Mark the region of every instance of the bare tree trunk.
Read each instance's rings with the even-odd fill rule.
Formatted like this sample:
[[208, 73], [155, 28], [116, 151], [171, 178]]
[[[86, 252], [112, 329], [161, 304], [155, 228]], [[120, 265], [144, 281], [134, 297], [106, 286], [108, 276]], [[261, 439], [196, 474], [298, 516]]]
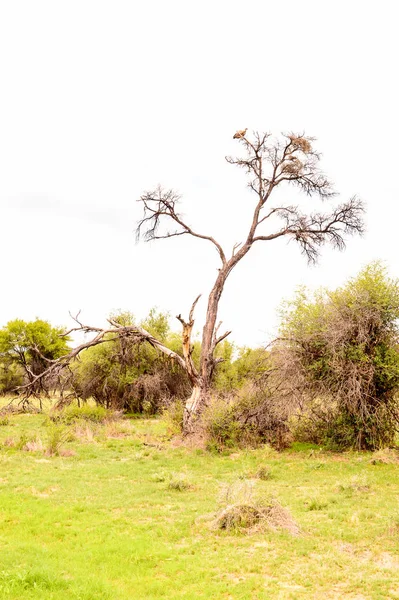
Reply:
[[199, 374], [193, 382], [193, 389], [192, 394], [186, 403], [184, 419], [184, 432], [189, 434], [192, 430], [195, 422], [198, 418], [209, 400], [209, 392], [215, 367], [221, 361], [214, 356], [216, 346], [227, 337], [231, 333], [229, 331], [223, 334], [218, 337], [218, 330], [221, 323], [217, 324], [218, 309], [219, 304], [226, 280], [233, 268], [243, 257], [249, 251], [249, 246], [244, 245], [238, 253], [233, 255], [223, 266], [220, 270], [217, 278], [209, 296], [205, 324], [203, 330], [201, 349], [200, 368]]
[[196, 423], [202, 410], [206, 404], [207, 398], [207, 391], [203, 387], [202, 382], [198, 381], [198, 383], [193, 386], [191, 396], [187, 400], [185, 406], [183, 418], [183, 431], [184, 435], [192, 434], [196, 427]]

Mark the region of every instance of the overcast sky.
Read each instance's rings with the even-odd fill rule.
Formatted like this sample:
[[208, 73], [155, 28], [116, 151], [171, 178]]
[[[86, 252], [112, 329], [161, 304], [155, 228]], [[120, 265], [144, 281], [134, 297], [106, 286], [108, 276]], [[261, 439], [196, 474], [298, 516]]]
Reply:
[[275, 331], [280, 300], [291, 297], [298, 285], [336, 287], [374, 258], [386, 261], [393, 276], [399, 276], [398, 89], [397, 75], [398, 41], [395, 1], [242, 1], [106, 0], [3, 0], [0, 5], [0, 156], [1, 275], [0, 326], [14, 318], [32, 319], [37, 316], [58, 324], [70, 325], [68, 311], [82, 310], [83, 320], [98, 325], [114, 309], [130, 310], [140, 318], [154, 305], [175, 315], [187, 313], [194, 298], [201, 292], [205, 295], [197, 310], [197, 330], [202, 326], [206, 296], [217, 274], [218, 258], [214, 248], [203, 241], [185, 237], [136, 246], [133, 230], [141, 212], [136, 200], [143, 191], [160, 183], [182, 193], [185, 217], [200, 232], [216, 236], [228, 249], [245, 235], [254, 201], [248, 193], [244, 174], [225, 162], [225, 155], [234, 154], [240, 146], [231, 138], [236, 130], [303, 131], [317, 137], [324, 170], [332, 177], [343, 200], [357, 193], [367, 204], [367, 235], [350, 241], [344, 254], [325, 249], [317, 267], [308, 267], [297, 246], [281, 241], [260, 244], [243, 260], [227, 282], [219, 315], [237, 343], [253, 345], [266, 342]]

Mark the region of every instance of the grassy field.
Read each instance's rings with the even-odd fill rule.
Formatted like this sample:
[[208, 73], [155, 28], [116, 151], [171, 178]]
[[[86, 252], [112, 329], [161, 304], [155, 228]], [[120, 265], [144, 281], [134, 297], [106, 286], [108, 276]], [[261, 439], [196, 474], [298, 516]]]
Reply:
[[[233, 451], [220, 455], [185, 447], [169, 439], [166, 424], [160, 420], [131, 420], [95, 425], [81, 421], [58, 429], [42, 415], [16, 415], [0, 420], [0, 599], [100, 600], [177, 598], [246, 599], [372, 599], [399, 598], [399, 466], [393, 454], [383, 453], [383, 461], [374, 460], [371, 454], [330, 455], [313, 448], [297, 447], [279, 454], [266, 447], [251, 451]], [[233, 495], [250, 494], [271, 499], [289, 511], [299, 530], [257, 525], [249, 530], [218, 530], [214, 521], [229, 500], [222, 497], [227, 488]]]

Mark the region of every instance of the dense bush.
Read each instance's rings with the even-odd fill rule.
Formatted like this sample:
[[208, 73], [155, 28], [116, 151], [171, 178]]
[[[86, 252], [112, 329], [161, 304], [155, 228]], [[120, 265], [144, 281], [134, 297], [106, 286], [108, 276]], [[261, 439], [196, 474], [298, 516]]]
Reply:
[[225, 447], [240, 446], [255, 446], [262, 443], [267, 443], [279, 450], [289, 445], [291, 438], [288, 423], [290, 412], [289, 407], [280, 396], [270, 372], [259, 380], [255, 382], [248, 381], [237, 393], [226, 398], [215, 397], [205, 410], [203, 416], [202, 421], [209, 448], [219, 450]]
[[333, 292], [322, 290], [310, 299], [302, 291], [284, 315], [280, 342], [273, 351], [273, 359], [287, 388], [298, 402], [301, 412], [295, 424], [296, 435], [338, 449], [351, 447], [373, 449], [385, 446], [393, 442], [399, 419], [398, 405], [396, 395], [399, 389], [399, 362], [397, 321], [399, 317], [399, 282], [388, 277], [385, 268], [378, 263], [373, 263], [364, 269], [357, 278], [350, 280], [347, 285]]
[[[175, 365], [148, 344], [139, 344], [132, 342], [128, 338], [121, 340], [117, 339], [88, 349], [82, 352], [80, 359], [73, 367], [73, 386], [78, 396], [84, 399], [93, 398], [97, 404], [108, 408], [121, 409], [131, 412], [153, 414], [161, 408], [168, 399], [186, 397], [190, 394], [190, 388], [187, 378], [178, 365]], [[161, 341], [168, 344], [173, 350], [179, 350], [181, 346], [181, 338], [171, 332], [167, 315], [152, 310], [142, 326]], [[112, 317], [127, 325], [134, 323], [133, 316], [128, 313], [123, 313]]]

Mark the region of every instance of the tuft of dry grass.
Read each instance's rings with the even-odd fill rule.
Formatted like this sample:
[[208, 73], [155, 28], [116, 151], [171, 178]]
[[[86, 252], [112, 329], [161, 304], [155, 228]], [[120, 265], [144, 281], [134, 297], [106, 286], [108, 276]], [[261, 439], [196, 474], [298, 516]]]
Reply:
[[350, 495], [355, 492], [362, 493], [369, 492], [371, 488], [366, 475], [358, 475], [351, 478], [349, 482], [341, 484], [337, 486], [338, 491]]
[[397, 450], [392, 449], [388, 448], [384, 448], [373, 453], [370, 461], [372, 465], [385, 464], [397, 464], [399, 461], [399, 454]]
[[11, 448], [16, 446], [16, 442], [14, 437], [7, 437], [4, 441], [3, 443], [5, 447], [9, 447]]
[[95, 441], [95, 431], [93, 426], [87, 422], [83, 421], [77, 423], [74, 427], [73, 431], [75, 438], [83, 442], [91, 443]]
[[120, 421], [114, 420], [105, 422], [104, 427], [104, 434], [106, 438], [113, 439], [117, 439], [124, 438], [132, 434], [133, 428], [132, 424], [127, 421]]
[[214, 526], [218, 529], [230, 531], [235, 531], [239, 530], [248, 532], [257, 531], [261, 528], [266, 528], [274, 530], [283, 529], [294, 535], [298, 535], [300, 531], [299, 527], [294, 520], [289, 511], [275, 500], [271, 500], [268, 504], [263, 505], [259, 503], [251, 504], [236, 504], [230, 505], [219, 512], [214, 522]]
[[222, 498], [228, 504], [218, 512], [213, 522], [214, 528], [229, 531], [238, 531], [250, 533], [258, 531], [261, 529], [273, 529], [271, 530], [283, 529], [294, 535], [300, 534], [300, 529], [287, 509], [282, 506], [276, 499], [266, 499], [257, 497], [255, 493], [255, 481], [237, 481], [222, 488]]
[[43, 452], [45, 448], [41, 438], [37, 438], [30, 440], [24, 445], [23, 450], [30, 452]]

